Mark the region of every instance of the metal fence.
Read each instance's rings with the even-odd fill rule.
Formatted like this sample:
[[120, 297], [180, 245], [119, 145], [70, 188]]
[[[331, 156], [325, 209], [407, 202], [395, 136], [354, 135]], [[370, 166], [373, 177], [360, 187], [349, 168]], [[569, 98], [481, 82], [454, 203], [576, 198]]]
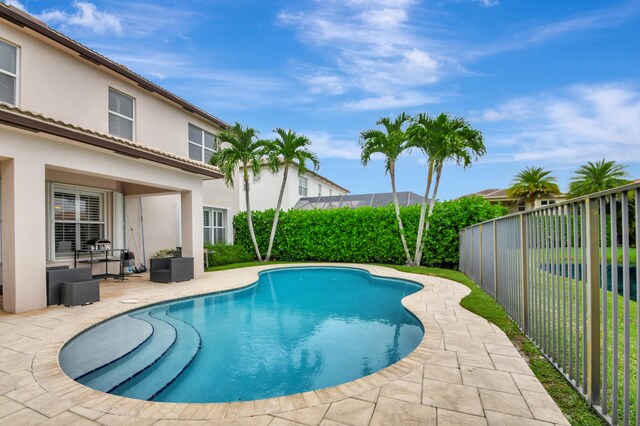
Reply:
[[638, 286], [640, 279], [640, 231], [640, 183], [622, 187], [482, 223], [462, 230], [460, 236], [460, 269], [502, 305], [508, 314], [554, 365], [587, 400], [609, 424], [640, 425], [638, 413], [638, 397], [640, 393], [640, 306], [637, 302]]

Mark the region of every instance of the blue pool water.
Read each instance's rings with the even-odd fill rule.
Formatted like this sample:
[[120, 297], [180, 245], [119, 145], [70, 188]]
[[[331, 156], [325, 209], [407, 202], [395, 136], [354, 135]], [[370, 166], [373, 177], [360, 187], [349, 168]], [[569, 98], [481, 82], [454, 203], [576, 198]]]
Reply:
[[[273, 270], [261, 273], [258, 282], [244, 289], [182, 300], [138, 310], [106, 322], [75, 338], [61, 351], [60, 362], [64, 372], [90, 387], [126, 397], [175, 402], [225, 402], [275, 397], [338, 385], [372, 373], [393, 364], [410, 353], [422, 340], [424, 332], [418, 320], [401, 306], [401, 299], [421, 289], [419, 284], [407, 281], [375, 277], [362, 270], [346, 268], [304, 267]], [[111, 348], [114, 356], [105, 355], [105, 344]]]

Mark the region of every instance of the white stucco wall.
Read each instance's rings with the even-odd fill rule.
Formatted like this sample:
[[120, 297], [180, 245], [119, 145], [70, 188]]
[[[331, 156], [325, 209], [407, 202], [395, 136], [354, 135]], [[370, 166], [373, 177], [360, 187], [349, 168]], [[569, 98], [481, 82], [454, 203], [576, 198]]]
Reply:
[[74, 124], [103, 133], [108, 134], [108, 92], [111, 87], [134, 98], [135, 118], [134, 133], [136, 142], [188, 157], [188, 122], [213, 133], [218, 133], [219, 129], [212, 123], [208, 122], [172, 103], [161, 96], [152, 94], [121, 76], [85, 60], [43, 37], [25, 33], [6, 21], [0, 21], [0, 39], [19, 48], [18, 86], [19, 85], [17, 106], [23, 109], [33, 111]]

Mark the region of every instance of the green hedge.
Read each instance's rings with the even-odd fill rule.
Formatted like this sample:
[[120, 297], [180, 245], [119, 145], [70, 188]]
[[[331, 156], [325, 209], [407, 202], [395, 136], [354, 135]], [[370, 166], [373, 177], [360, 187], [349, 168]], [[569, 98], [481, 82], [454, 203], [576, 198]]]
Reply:
[[[292, 210], [281, 213], [272, 256], [272, 260], [295, 261], [318, 261], [405, 264], [405, 258], [392, 205], [382, 208], [344, 208], [328, 210]], [[478, 196], [436, 204], [432, 217], [422, 263], [431, 266], [457, 266], [459, 258], [459, 229], [505, 214], [506, 208], [499, 206], [493, 206]], [[267, 248], [274, 210], [253, 212], [253, 221], [258, 243], [264, 256]], [[420, 211], [420, 205], [401, 208], [401, 214], [405, 225], [407, 240], [412, 254], [415, 249], [416, 233]], [[235, 242], [253, 254], [254, 250], [249, 234], [245, 212], [234, 216]]]

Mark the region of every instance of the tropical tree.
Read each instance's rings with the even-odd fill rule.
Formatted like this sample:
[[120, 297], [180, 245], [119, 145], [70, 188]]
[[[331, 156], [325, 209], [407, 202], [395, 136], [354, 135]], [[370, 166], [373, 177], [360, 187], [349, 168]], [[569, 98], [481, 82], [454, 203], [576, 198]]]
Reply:
[[252, 169], [254, 179], [258, 178], [261, 170], [263, 160], [265, 159], [268, 142], [263, 140], [258, 140], [258, 133], [255, 129], [248, 127], [243, 127], [240, 123], [236, 122], [233, 126], [218, 134], [218, 139], [227, 145], [223, 147], [213, 154], [210, 160], [211, 164], [218, 167], [224, 175], [225, 181], [228, 186], [233, 186], [235, 174], [238, 167], [242, 167], [245, 197], [246, 201], [248, 226], [257, 259], [262, 262], [262, 259], [255, 235], [250, 204], [250, 197], [249, 168]]
[[614, 161], [606, 161], [603, 159], [594, 163], [590, 162], [576, 170], [570, 181], [569, 188], [569, 197], [577, 197], [594, 193], [610, 189], [630, 183], [631, 181], [627, 179], [628, 175], [625, 166]]
[[[426, 155], [428, 170], [426, 187], [419, 220], [415, 256], [413, 264], [420, 265], [424, 247], [424, 237], [428, 231], [430, 224], [428, 218], [433, 212], [442, 175], [444, 165], [449, 161], [454, 161], [465, 168], [470, 167], [473, 162], [486, 153], [482, 133], [474, 128], [462, 117], [450, 117], [447, 113], [442, 113], [436, 117], [432, 117], [426, 114], [418, 114], [413, 120], [407, 131], [408, 145], [419, 149]], [[433, 193], [430, 193], [435, 173], [435, 182]], [[429, 203], [429, 207], [427, 215], [427, 203]]]
[[560, 194], [560, 190], [556, 182], [556, 177], [550, 176], [551, 172], [545, 170], [541, 167], [533, 167], [527, 167], [518, 173], [511, 181], [511, 185], [507, 190], [507, 196], [516, 197], [533, 207], [534, 199], [545, 198], [554, 195]]
[[307, 170], [306, 165], [307, 161], [311, 162], [315, 171], [319, 168], [319, 161], [315, 153], [309, 150], [311, 142], [306, 136], [300, 135], [291, 130], [286, 130], [277, 127], [274, 131], [278, 136], [267, 144], [269, 164], [272, 171], [277, 172], [283, 165], [283, 177], [274, 217], [270, 236], [268, 249], [266, 254], [265, 261], [269, 262], [271, 254], [276, 232], [282, 202], [288, 176], [288, 172], [291, 165], [296, 165], [298, 170], [298, 176], [303, 175]]
[[398, 199], [396, 189], [396, 162], [400, 155], [408, 149], [407, 138], [404, 129], [405, 124], [411, 119], [406, 113], [402, 113], [393, 120], [385, 117], [378, 120], [375, 125], [384, 126], [384, 131], [372, 129], [361, 132], [359, 142], [362, 150], [361, 155], [361, 161], [364, 166], [368, 164], [374, 154], [382, 154], [385, 158], [385, 170], [390, 176], [391, 182], [393, 202], [401, 240], [405, 253], [407, 264], [413, 264], [406, 240], [404, 228], [400, 212]]

